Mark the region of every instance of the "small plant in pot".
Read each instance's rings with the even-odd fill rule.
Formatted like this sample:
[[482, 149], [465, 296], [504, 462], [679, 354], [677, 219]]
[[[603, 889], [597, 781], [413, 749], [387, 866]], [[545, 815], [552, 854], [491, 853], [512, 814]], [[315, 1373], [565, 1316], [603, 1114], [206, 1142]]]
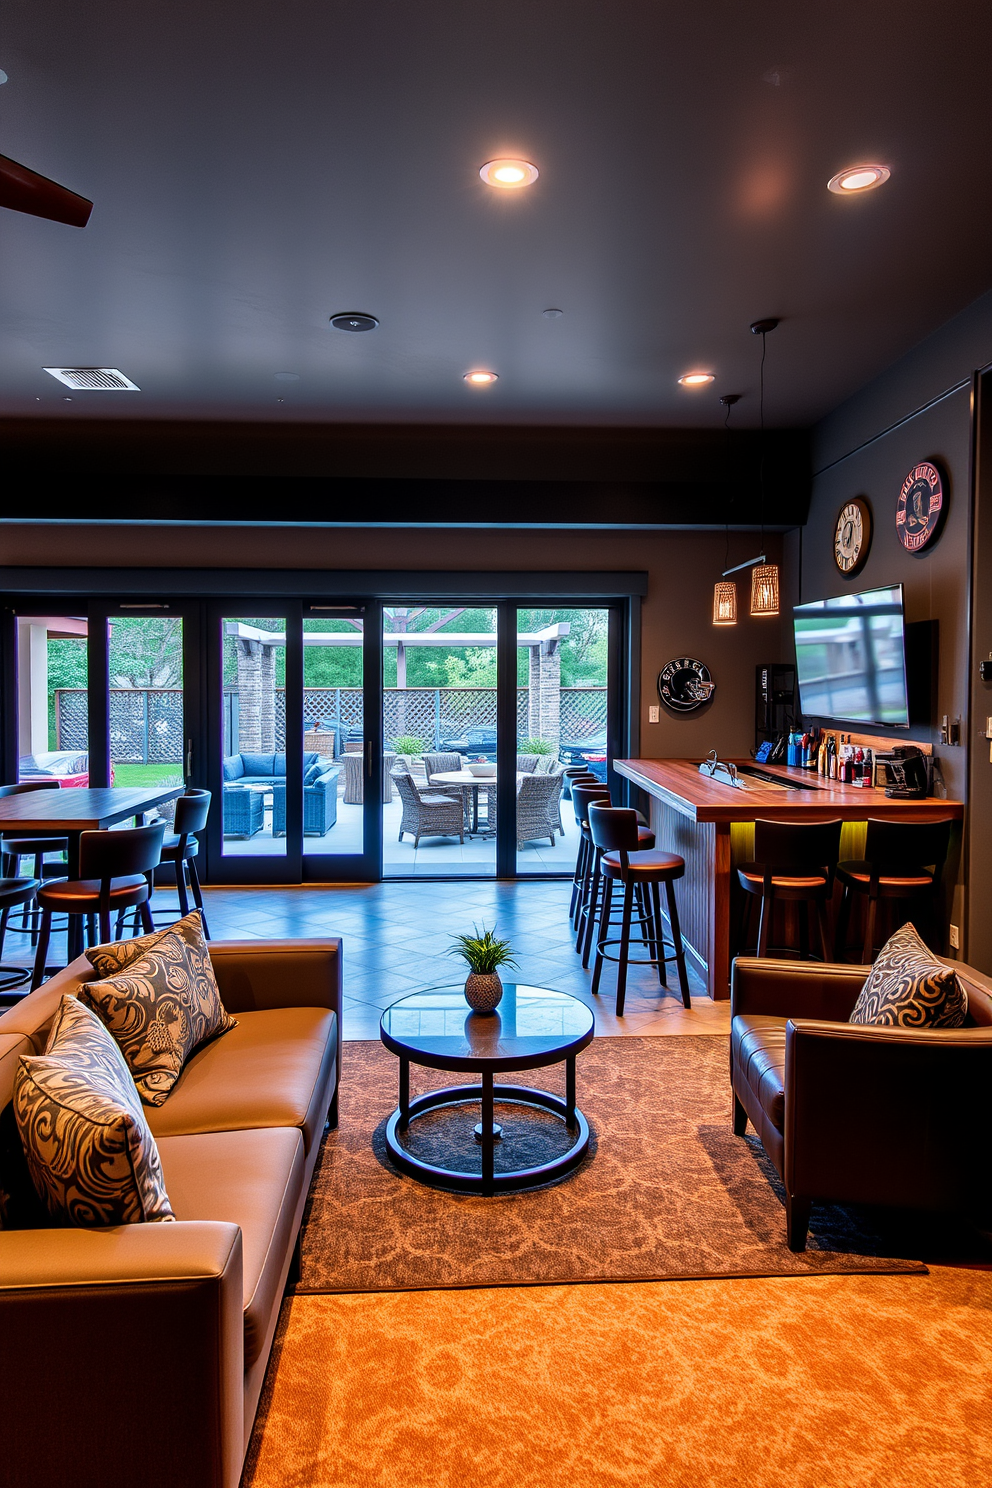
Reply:
[[461, 934], [453, 937], [454, 945], [450, 954], [464, 958], [470, 969], [464, 991], [467, 1002], [474, 1012], [489, 1013], [494, 1012], [502, 997], [503, 989], [498, 970], [500, 966], [515, 967], [510, 941], [496, 938], [494, 930], [474, 926], [474, 935]]

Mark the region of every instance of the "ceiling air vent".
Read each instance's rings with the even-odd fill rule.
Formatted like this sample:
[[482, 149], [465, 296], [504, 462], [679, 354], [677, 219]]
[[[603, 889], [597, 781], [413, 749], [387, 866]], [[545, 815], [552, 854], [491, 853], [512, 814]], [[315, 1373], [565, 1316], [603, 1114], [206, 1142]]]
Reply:
[[69, 368], [45, 367], [44, 370], [65, 385], [76, 390], [127, 390], [138, 391], [141, 389], [117, 369], [91, 367]]

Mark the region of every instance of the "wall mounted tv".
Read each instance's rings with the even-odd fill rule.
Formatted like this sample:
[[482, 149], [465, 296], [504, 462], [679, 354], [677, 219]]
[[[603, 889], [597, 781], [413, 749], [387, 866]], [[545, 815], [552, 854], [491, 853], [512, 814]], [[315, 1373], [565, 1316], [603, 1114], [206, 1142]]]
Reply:
[[909, 727], [910, 715], [907, 679], [903, 592], [901, 584], [799, 605], [793, 609], [800, 705], [803, 715], [857, 724]]

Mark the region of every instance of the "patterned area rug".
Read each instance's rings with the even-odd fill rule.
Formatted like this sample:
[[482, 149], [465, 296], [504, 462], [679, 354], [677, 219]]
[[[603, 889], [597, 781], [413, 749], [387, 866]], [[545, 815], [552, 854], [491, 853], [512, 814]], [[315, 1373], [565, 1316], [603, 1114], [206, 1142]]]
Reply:
[[[814, 1207], [807, 1252], [795, 1256], [786, 1248], [783, 1197], [777, 1175], [756, 1137], [736, 1138], [732, 1133], [726, 1044], [721, 1038], [690, 1036], [673, 1038], [599, 1038], [578, 1058], [578, 1099], [594, 1133], [590, 1155], [570, 1176], [540, 1189], [486, 1198], [427, 1187], [396, 1172], [384, 1150], [383, 1127], [396, 1102], [397, 1060], [377, 1043], [348, 1042], [344, 1049], [340, 1128], [326, 1138], [315, 1176], [303, 1242], [300, 1293], [732, 1276], [766, 1276], [923, 1270], [905, 1227], [886, 1234], [866, 1210]], [[423, 1125], [415, 1137], [422, 1154], [438, 1162], [447, 1147], [451, 1167], [477, 1153], [471, 1134], [479, 1107], [465, 1107]], [[562, 1136], [557, 1122], [539, 1119], [520, 1136], [530, 1161]], [[497, 1105], [496, 1119], [508, 1127], [504, 1159], [508, 1158], [521, 1107]], [[413, 1094], [453, 1082], [413, 1067]], [[562, 1093], [563, 1066], [536, 1072], [532, 1082]]]

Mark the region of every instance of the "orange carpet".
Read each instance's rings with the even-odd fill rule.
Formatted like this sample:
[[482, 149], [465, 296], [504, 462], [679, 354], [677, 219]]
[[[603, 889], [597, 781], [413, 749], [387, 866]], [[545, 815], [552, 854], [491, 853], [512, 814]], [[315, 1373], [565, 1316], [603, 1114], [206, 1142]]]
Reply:
[[288, 1302], [245, 1474], [244, 1488], [648, 1488], [979, 1488], [992, 1480], [992, 1274], [938, 1267], [928, 1275], [750, 1279], [302, 1296]]

